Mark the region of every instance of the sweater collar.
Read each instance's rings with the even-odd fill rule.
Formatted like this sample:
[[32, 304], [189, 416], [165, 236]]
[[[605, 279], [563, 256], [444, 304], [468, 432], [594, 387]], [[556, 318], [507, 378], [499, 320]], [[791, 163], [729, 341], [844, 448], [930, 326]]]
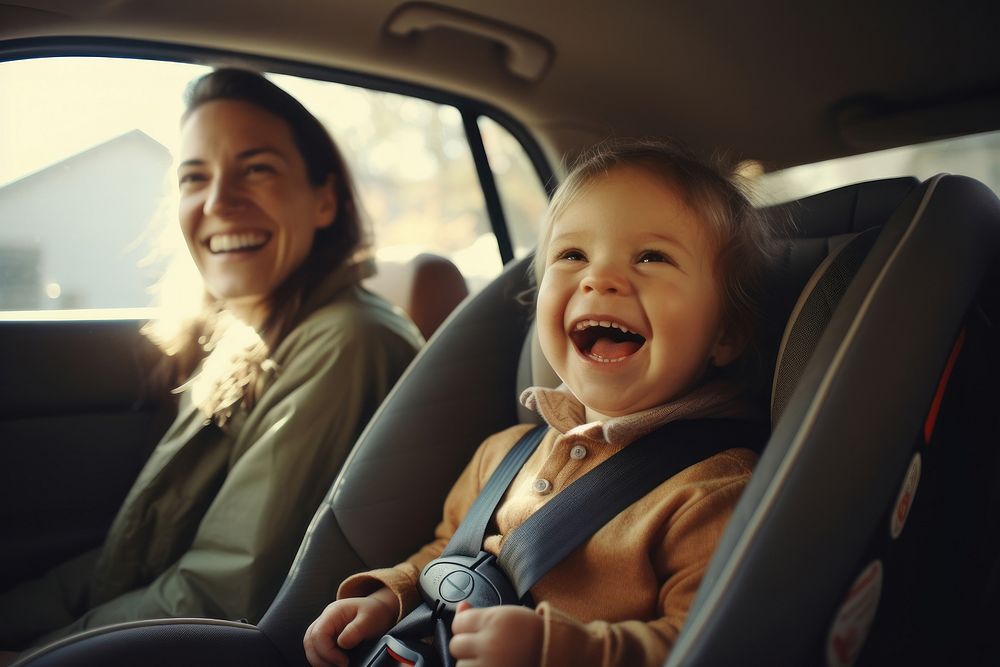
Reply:
[[704, 385], [676, 400], [632, 414], [586, 423], [584, 407], [564, 383], [554, 389], [537, 386], [526, 389], [521, 395], [520, 400], [527, 408], [539, 413], [548, 425], [565, 435], [578, 435], [619, 447], [626, 445], [669, 422], [684, 419], [719, 418], [751, 418], [757, 415], [737, 384], [721, 381], [715, 381]]

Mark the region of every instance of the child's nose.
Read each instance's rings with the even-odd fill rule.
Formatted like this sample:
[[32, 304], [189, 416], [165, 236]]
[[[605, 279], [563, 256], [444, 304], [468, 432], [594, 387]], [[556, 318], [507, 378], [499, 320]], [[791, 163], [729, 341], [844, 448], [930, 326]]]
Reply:
[[597, 265], [593, 264], [581, 283], [581, 288], [585, 293], [594, 292], [601, 294], [624, 294], [629, 292], [629, 284], [626, 276], [611, 267]]

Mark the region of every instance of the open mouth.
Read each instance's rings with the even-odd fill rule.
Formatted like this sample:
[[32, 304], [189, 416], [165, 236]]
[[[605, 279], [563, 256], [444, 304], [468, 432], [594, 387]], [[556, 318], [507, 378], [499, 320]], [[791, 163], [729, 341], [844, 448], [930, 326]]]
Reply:
[[258, 231], [246, 231], [237, 233], [216, 234], [209, 237], [206, 244], [211, 254], [218, 254], [255, 251], [267, 244], [271, 237], [269, 233]]
[[630, 330], [620, 323], [611, 321], [583, 320], [575, 325], [570, 333], [570, 338], [582, 354], [593, 360], [605, 363], [621, 362], [637, 352], [644, 344], [646, 340], [643, 336]]

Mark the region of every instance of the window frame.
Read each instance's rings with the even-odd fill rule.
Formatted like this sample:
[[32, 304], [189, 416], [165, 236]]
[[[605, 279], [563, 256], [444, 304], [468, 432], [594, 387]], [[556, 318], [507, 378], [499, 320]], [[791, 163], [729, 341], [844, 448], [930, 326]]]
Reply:
[[454, 107], [459, 111], [484, 199], [491, 229], [496, 239], [502, 263], [506, 264], [514, 259], [513, 246], [493, 172], [490, 168], [478, 122], [480, 116], [488, 117], [500, 125], [519, 142], [529, 159], [548, 197], [552, 195], [556, 185], [555, 173], [538, 143], [523, 125], [498, 107], [463, 95], [400, 80], [323, 65], [222, 49], [132, 39], [93, 37], [36, 37], [10, 40], [0, 44], [0, 62], [57, 57], [96, 57], [151, 60], [210, 66], [241, 66], [260, 71], [348, 85], [376, 91], [398, 94]]

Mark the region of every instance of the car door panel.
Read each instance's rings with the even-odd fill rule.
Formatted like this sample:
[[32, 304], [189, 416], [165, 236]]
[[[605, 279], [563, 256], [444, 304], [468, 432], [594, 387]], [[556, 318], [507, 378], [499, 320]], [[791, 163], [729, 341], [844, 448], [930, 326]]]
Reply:
[[128, 489], [172, 416], [169, 401], [151, 399], [150, 372], [159, 352], [139, 334], [139, 323], [133, 319], [108, 321], [21, 321], [0, 323], [0, 466], [4, 480], [0, 487], [0, 528], [5, 546], [0, 552], [0, 589], [40, 573], [67, 558], [99, 544]]

